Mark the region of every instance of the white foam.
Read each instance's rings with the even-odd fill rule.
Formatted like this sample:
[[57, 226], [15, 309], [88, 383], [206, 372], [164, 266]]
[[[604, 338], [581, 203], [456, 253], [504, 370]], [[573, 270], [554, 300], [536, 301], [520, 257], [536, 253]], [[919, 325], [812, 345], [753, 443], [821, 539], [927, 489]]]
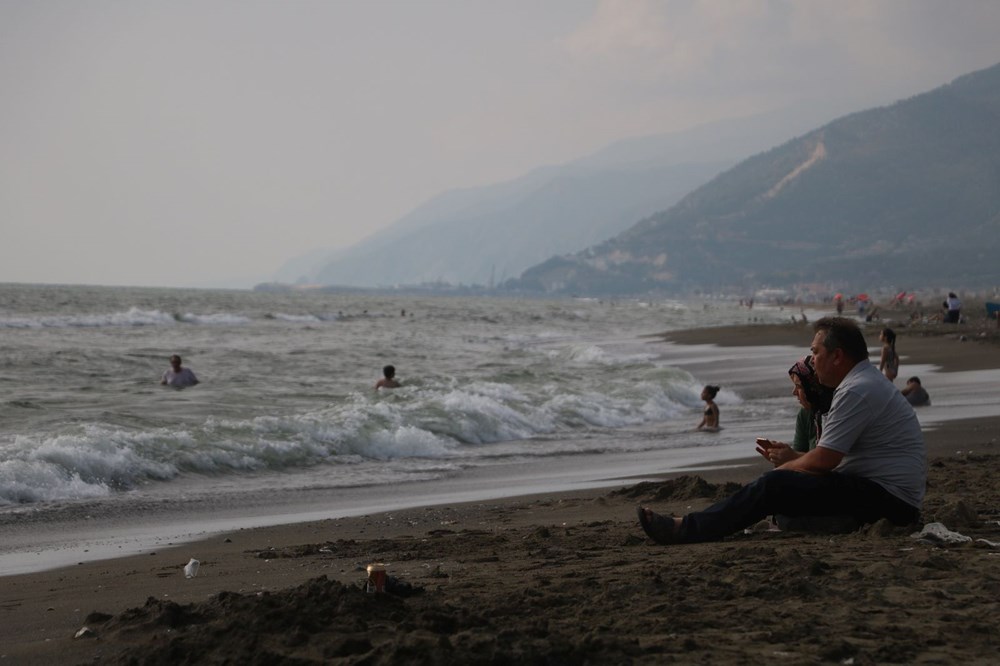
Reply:
[[0, 463], [0, 505], [11, 505], [69, 499], [83, 499], [104, 497], [110, 494], [111, 490], [106, 484], [83, 481], [77, 473], [69, 472], [57, 466], [40, 461], [6, 460]]
[[133, 307], [126, 311], [101, 314], [79, 315], [53, 315], [34, 317], [0, 317], [0, 328], [19, 328], [23, 329], [44, 328], [90, 328], [120, 326], [153, 326], [170, 325], [176, 323], [175, 319], [172, 315], [156, 310], [146, 310]]
[[447, 458], [454, 455], [455, 443], [426, 431], [412, 426], [405, 426], [389, 430], [383, 430], [373, 433], [369, 441], [365, 443], [363, 455], [383, 460], [402, 458]]
[[241, 325], [246, 324], [250, 321], [249, 317], [227, 313], [203, 314], [186, 313], [179, 316], [178, 320], [185, 323], [203, 325]]
[[296, 315], [281, 313], [274, 313], [273, 318], [277, 320], [292, 323], [318, 323], [324, 320], [314, 315]]
[[595, 345], [586, 345], [582, 346], [572, 346], [568, 349], [556, 353], [557, 356], [563, 356], [573, 362], [583, 364], [601, 363], [606, 364], [610, 362], [608, 355], [599, 347]]
[[49, 315], [34, 317], [0, 317], [0, 328], [24, 329], [59, 328], [84, 328], [162, 326], [174, 325], [178, 322], [202, 325], [241, 325], [252, 321], [247, 316], [228, 313], [202, 314], [188, 313], [175, 315], [156, 310], [151, 310], [132, 307], [126, 311], [95, 314], [67, 315]]

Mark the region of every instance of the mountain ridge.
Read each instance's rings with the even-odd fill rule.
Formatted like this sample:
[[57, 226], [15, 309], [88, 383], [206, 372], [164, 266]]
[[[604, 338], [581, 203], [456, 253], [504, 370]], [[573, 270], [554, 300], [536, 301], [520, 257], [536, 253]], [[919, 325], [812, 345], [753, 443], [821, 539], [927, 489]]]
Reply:
[[274, 277], [281, 282], [372, 287], [441, 282], [485, 285], [515, 275], [555, 254], [574, 252], [612, 237], [638, 221], [677, 202], [685, 194], [745, 156], [814, 126], [807, 119], [825, 111], [789, 109], [745, 118], [715, 122], [676, 133], [623, 139], [568, 164], [535, 168], [519, 178], [482, 187], [449, 190], [427, 200], [389, 226], [347, 249], [318, 251], [289, 260]]
[[823, 282], [864, 287], [876, 283], [905, 285], [988, 284], [1000, 282], [1000, 116], [1000, 65], [962, 76], [934, 90], [885, 106], [849, 114], [781, 145], [747, 159], [688, 194], [673, 207], [642, 220], [614, 238], [571, 255], [553, 257], [506, 284], [506, 288], [551, 293], [625, 294]]

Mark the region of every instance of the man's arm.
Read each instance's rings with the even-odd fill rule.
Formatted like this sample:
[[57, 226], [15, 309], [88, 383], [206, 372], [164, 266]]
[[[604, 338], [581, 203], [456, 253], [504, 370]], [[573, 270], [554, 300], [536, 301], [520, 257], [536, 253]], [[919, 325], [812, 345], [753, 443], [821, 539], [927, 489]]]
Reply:
[[812, 450], [782, 465], [778, 469], [786, 470], [818, 475], [828, 473], [838, 466], [843, 458], [844, 454], [822, 446], [818, 446]]

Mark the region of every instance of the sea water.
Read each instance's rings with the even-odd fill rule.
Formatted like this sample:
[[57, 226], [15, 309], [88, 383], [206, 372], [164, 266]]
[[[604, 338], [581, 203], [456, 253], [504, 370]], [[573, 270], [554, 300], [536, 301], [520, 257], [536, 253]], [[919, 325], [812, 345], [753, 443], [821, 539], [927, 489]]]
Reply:
[[[781, 382], [794, 354], [783, 348], [726, 366], [727, 356], [747, 352], [665, 344], [656, 334], [683, 328], [789, 320], [789, 312], [776, 307], [749, 310], [726, 300], [670, 301], [389, 296], [298, 291], [289, 293], [59, 286], [0, 285], [0, 527], [60, 516], [154, 513], [161, 504], [188, 503], [220, 508], [263, 503], [280, 493], [381, 488], [389, 496], [417, 481], [428, 487], [479, 470], [478, 479], [490, 479], [490, 469], [549, 470], [530, 489], [554, 487], [565, 470], [590, 470], [592, 478], [618, 473], [608, 461], [624, 459], [641, 468], [653, 459], [686, 463], [731, 457], [752, 454], [752, 435], [778, 428], [789, 435], [797, 406], [789, 396], [755, 395], [755, 380], [765, 376]], [[698, 393], [709, 382], [724, 385], [719, 397], [724, 430], [714, 435], [691, 432], [704, 407]], [[172, 354], [180, 354], [202, 383], [180, 391], [158, 384]], [[401, 388], [373, 390], [385, 364], [395, 364]], [[485, 494], [503, 495], [503, 488], [483, 488]], [[811, 337], [804, 329], [802, 352]]]

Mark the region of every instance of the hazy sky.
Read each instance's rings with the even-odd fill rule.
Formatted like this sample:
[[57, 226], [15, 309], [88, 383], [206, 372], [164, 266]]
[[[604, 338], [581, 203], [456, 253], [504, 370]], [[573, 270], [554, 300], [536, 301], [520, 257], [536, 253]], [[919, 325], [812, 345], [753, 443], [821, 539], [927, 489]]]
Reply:
[[927, 90], [1000, 61], [1000, 3], [996, 0], [745, 0], [327, 0], [0, 0], [0, 281], [182, 286], [244, 284], [267, 278], [287, 259], [320, 247], [348, 246], [392, 222], [430, 197], [448, 189], [489, 184], [586, 155], [619, 138], [680, 130], [712, 120], [825, 100], [859, 110]]

